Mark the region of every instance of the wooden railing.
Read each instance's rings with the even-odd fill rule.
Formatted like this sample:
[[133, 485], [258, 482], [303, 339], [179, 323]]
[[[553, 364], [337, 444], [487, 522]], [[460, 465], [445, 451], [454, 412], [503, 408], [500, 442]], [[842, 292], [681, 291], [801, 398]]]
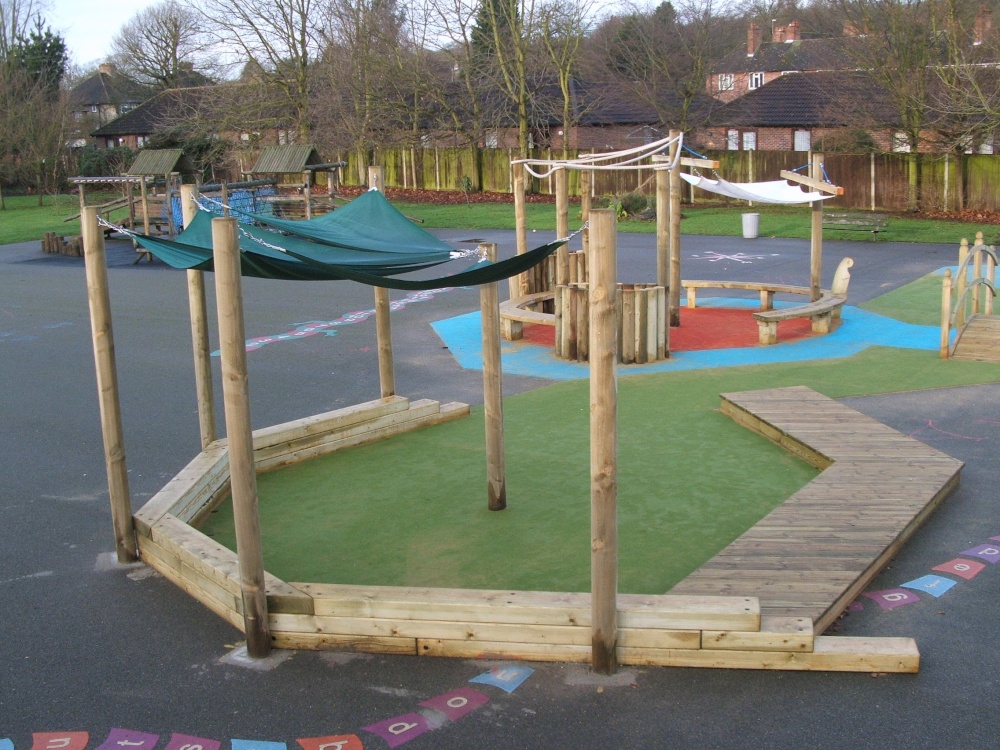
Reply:
[[[953, 278], [950, 268], [946, 270], [943, 283], [940, 356], [943, 360], [953, 356], [956, 348], [971, 319], [978, 314], [993, 315], [993, 302], [996, 292], [995, 282], [997, 259], [997, 253], [994, 247], [984, 245], [982, 232], [977, 232], [974, 244], [971, 249], [966, 238], [962, 239], [959, 250], [959, 265]], [[952, 330], [957, 333], [952, 341]]]

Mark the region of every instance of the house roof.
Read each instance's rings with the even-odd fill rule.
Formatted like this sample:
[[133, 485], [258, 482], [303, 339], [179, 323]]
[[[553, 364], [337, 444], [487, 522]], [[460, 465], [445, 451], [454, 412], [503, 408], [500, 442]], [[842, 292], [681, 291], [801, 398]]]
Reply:
[[133, 83], [120, 75], [100, 71], [85, 79], [71, 89], [69, 96], [74, 108], [89, 107], [93, 105], [119, 105], [127, 103], [136, 104], [147, 98], [151, 94], [148, 90]]
[[847, 70], [857, 68], [857, 64], [852, 61], [846, 49], [846, 43], [858, 43], [857, 38], [835, 38], [803, 39], [787, 42], [762, 42], [753, 55], [747, 55], [744, 47], [734, 51], [723, 58], [713, 69], [713, 73], [812, 71]]
[[307, 166], [322, 164], [323, 162], [313, 145], [280, 145], [278, 146], [269, 146], [264, 148], [250, 172], [252, 174], [286, 174], [303, 172]]
[[174, 172], [179, 172], [183, 174], [193, 174], [197, 171], [190, 160], [183, 153], [182, 149], [142, 149], [125, 174], [135, 176], [164, 175]]
[[722, 126], [767, 127], [836, 127], [856, 125], [862, 122], [876, 122], [882, 125], [893, 125], [898, 119], [898, 114], [891, 104], [887, 92], [865, 73], [856, 71], [792, 73], [782, 76], [716, 110], [711, 117], [711, 124]]

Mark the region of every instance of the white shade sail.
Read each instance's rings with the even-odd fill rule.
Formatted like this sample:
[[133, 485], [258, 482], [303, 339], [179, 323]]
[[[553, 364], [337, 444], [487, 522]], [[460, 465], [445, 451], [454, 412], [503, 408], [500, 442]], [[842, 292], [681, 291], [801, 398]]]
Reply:
[[732, 183], [720, 178], [715, 181], [704, 177], [681, 173], [680, 176], [689, 183], [704, 190], [729, 197], [743, 200], [774, 204], [801, 204], [835, 197], [834, 195], [818, 192], [807, 192], [797, 185], [791, 184], [785, 180], [748, 183]]

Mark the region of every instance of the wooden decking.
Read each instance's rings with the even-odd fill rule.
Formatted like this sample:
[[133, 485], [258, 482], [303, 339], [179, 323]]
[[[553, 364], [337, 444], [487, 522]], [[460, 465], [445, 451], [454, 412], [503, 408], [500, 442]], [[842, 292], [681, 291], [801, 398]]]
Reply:
[[963, 463], [804, 386], [722, 395], [722, 411], [743, 425], [758, 432], [824, 470], [821, 474], [708, 562], [677, 585], [668, 593], [759, 597], [762, 616], [809, 618], [816, 634], [823, 633], [930, 514], [957, 487]]
[[952, 358], [959, 360], [991, 362], [1000, 362], [1000, 317], [979, 314], [971, 319], [959, 340]]

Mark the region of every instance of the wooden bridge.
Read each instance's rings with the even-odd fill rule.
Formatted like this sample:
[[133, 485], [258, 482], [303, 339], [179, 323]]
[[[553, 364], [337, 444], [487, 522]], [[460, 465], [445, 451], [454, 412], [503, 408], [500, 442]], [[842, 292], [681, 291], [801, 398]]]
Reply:
[[962, 462], [804, 386], [722, 395], [722, 411], [741, 424], [756, 431], [823, 470], [821, 474], [671, 590], [670, 594], [744, 596], [759, 598], [762, 618], [811, 623], [814, 634], [822, 633], [859, 594], [946, 496], [958, 486]]
[[959, 360], [989, 362], [1000, 363], [1000, 317], [992, 315], [976, 314], [968, 322], [964, 331], [955, 346], [951, 358]]

